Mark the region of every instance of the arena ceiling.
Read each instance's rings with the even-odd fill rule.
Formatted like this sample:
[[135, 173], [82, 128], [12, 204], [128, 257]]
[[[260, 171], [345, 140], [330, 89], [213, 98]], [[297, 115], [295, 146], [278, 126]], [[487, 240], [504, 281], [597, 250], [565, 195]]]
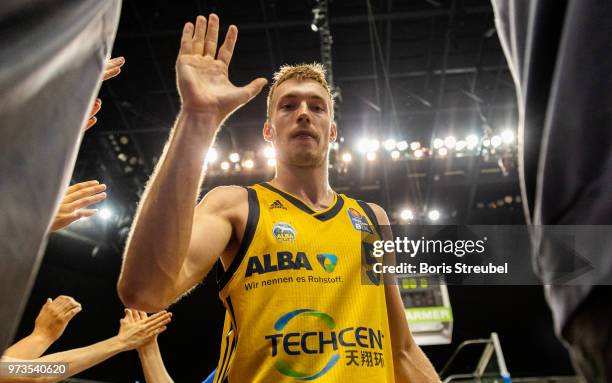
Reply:
[[[416, 222], [426, 221], [428, 212], [437, 208], [441, 213], [441, 221], [452, 223], [522, 222], [516, 170], [516, 140], [495, 148], [488, 145], [493, 137], [516, 130], [516, 104], [513, 84], [494, 27], [492, 7], [488, 0], [380, 0], [330, 1], [325, 12], [325, 0], [283, 1], [125, 1], [112, 56], [124, 56], [127, 61], [120, 76], [103, 84], [100, 96], [103, 102], [97, 125], [86, 135], [73, 180], [98, 179], [110, 185], [110, 201], [120, 216], [121, 226], [128, 225], [138, 197], [159, 156], [179, 108], [174, 69], [182, 25], [199, 14], [218, 13], [224, 29], [231, 23], [239, 26], [239, 38], [230, 68], [230, 78], [236, 84], [245, 84], [256, 77], [270, 78], [282, 63], [325, 61], [339, 95], [337, 120], [341, 138], [337, 150], [332, 151], [331, 184], [341, 192], [381, 204], [389, 210], [392, 220], [399, 221], [402, 209], [410, 209]], [[204, 191], [218, 184], [247, 184], [271, 178], [273, 172], [263, 155], [264, 143], [261, 130], [265, 117], [265, 95], [260, 95], [227, 121], [216, 142], [217, 161], [210, 164]], [[451, 148], [442, 155], [434, 140], [450, 137], [463, 142], [468, 136], [478, 137], [478, 145], [471, 150]], [[364, 139], [381, 143], [374, 160], [369, 162], [360, 150]], [[410, 144], [392, 159], [382, 145], [389, 139]], [[252, 169], [228, 161], [232, 151], [255, 161]], [[331, 40], [314, 31], [311, 24], [327, 21]], [[352, 154], [352, 163], [344, 163], [341, 156], [347, 152]], [[331, 60], [322, 57], [322, 49], [331, 48]], [[421, 146], [421, 157], [415, 156], [413, 142]], [[222, 161], [230, 164], [229, 172], [221, 169]], [[321, 17], [315, 21], [314, 8]]]

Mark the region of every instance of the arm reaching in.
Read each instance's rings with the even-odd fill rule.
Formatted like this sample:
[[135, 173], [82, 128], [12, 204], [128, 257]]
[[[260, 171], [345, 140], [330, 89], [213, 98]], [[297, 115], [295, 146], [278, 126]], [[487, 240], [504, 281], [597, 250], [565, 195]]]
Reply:
[[235, 87], [228, 78], [228, 68], [237, 38], [238, 28], [229, 26], [223, 45], [217, 50], [219, 19], [212, 13], [207, 21], [203, 16], [198, 16], [195, 26], [191, 23], [185, 24], [181, 40], [181, 46], [176, 65], [177, 81], [182, 107], [158, 165], [144, 193], [126, 246], [121, 274], [118, 283], [118, 293], [126, 307], [147, 311], [155, 311], [165, 308], [203, 278], [227, 246], [233, 235], [233, 221], [227, 210], [246, 198], [246, 192], [232, 188], [210, 193], [196, 209], [196, 201], [203, 175], [202, 157], [211, 147], [217, 131], [228, 116], [258, 94], [266, 83], [266, 79], [257, 79], [242, 87]]
[[[105, 81], [113, 77], [117, 76], [121, 72], [121, 68], [125, 62], [125, 58], [121, 57], [110, 59], [106, 65], [102, 80]], [[85, 131], [89, 129], [97, 122], [97, 118], [95, 116], [101, 108], [102, 103], [101, 99], [97, 98], [94, 103], [85, 126]]]
[[[147, 383], [173, 383], [172, 379], [169, 375], [165, 367], [159, 348], [156, 335], [152, 339], [137, 349], [145, 377]], [[124, 318], [128, 323], [132, 323], [136, 321], [145, 319], [148, 317], [146, 313], [141, 311], [126, 309], [126, 315]]]
[[53, 343], [62, 335], [67, 325], [74, 316], [82, 310], [81, 305], [71, 297], [62, 295], [53, 300], [49, 298], [40, 311], [35, 321], [35, 327], [32, 333], [7, 349], [4, 355], [16, 358], [27, 359], [34, 359], [40, 357], [48, 348]]
[[[62, 381], [119, 353], [140, 347], [165, 330], [171, 319], [172, 314], [162, 311], [147, 318], [129, 323], [123, 318], [120, 322], [120, 329], [118, 335], [92, 345], [80, 348], [52, 354], [32, 360], [26, 362], [41, 363], [68, 363], [67, 373], [62, 376], [28, 377], [18, 377], [0, 376], [0, 383], [32, 382], [36, 383], [41, 382], [49, 383]], [[0, 360], [2, 362], [22, 362], [26, 360], [3, 356]]]
[[[385, 291], [391, 339], [394, 368], [395, 382], [400, 383], [439, 383], [440, 379], [433, 366], [421, 349], [416, 343], [409, 329], [406, 318], [403, 304], [398, 286], [386, 274], [385, 279]], [[386, 241], [393, 240], [393, 235], [390, 229], [390, 223], [386, 213], [380, 206], [373, 204], [369, 204], [374, 212], [381, 228], [383, 239]], [[394, 260], [395, 254], [391, 254], [389, 259]]]
[[90, 217], [96, 214], [97, 210], [87, 208], [91, 205], [100, 202], [106, 198], [107, 194], [105, 193], [106, 185], [102, 184], [95, 180], [78, 183], [70, 186], [67, 190], [58, 212], [53, 221], [49, 231], [54, 232], [66, 227], [81, 218]]

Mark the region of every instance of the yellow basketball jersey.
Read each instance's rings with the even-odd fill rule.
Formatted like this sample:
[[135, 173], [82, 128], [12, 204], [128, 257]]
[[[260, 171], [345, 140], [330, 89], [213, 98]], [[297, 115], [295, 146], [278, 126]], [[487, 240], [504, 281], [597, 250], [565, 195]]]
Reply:
[[244, 383], [248, 382], [267, 383], [304, 381], [329, 382], [393, 382], [393, 363], [384, 287], [374, 275], [362, 273], [369, 263], [361, 251], [373, 240], [379, 238], [378, 224], [370, 207], [364, 203], [336, 193], [333, 204], [327, 210], [315, 212], [297, 198], [265, 182], [248, 188], [249, 212], [243, 241], [234, 260], [226, 271], [218, 265], [220, 297], [227, 308], [215, 383]]

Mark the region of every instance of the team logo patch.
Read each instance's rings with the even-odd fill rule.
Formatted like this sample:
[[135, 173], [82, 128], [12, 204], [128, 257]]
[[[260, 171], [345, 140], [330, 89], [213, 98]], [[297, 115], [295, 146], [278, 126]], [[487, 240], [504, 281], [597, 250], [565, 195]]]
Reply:
[[269, 206], [269, 208], [270, 210], [275, 209], [280, 209], [287, 210], [287, 208], [283, 205], [281, 201], [277, 199], [272, 203]]
[[337, 256], [333, 254], [317, 254], [317, 259], [323, 268], [323, 269], [329, 273], [333, 272], [337, 264]]
[[296, 231], [290, 224], [282, 222], [278, 222], [273, 226], [272, 233], [276, 240], [280, 242], [291, 242], [295, 241], [296, 235]]
[[[275, 366], [278, 372], [286, 376], [299, 380], [314, 380], [324, 375], [336, 365], [340, 358], [340, 354], [336, 352], [332, 354], [322, 369], [318, 371], [309, 373], [294, 370], [287, 361], [280, 359], [276, 361]], [[279, 318], [275, 324], [274, 327], [276, 331], [282, 331], [287, 325], [289, 321], [298, 316], [309, 316], [317, 318], [323, 322], [328, 329], [334, 329], [336, 325], [334, 319], [326, 313], [317, 310], [307, 309], [300, 309], [288, 313]], [[306, 345], [306, 341], [302, 341], [302, 345]]]
[[353, 208], [348, 208], [347, 212], [351, 220], [351, 222], [355, 230], [366, 232], [370, 234], [374, 234], [373, 233], [372, 229], [366, 218], [360, 212]]
[[[327, 313], [309, 308], [303, 308], [282, 314], [274, 324], [274, 332], [264, 336], [269, 352], [269, 356], [274, 362], [276, 370], [284, 376], [300, 381], [312, 381], [322, 377], [339, 364], [341, 357], [345, 355], [345, 368], [364, 367], [384, 367], [383, 334], [382, 330], [358, 325], [338, 326], [334, 318]], [[305, 364], [306, 358], [317, 357], [319, 363], [313, 364]], [[305, 366], [310, 366], [309, 370], [304, 370]]]

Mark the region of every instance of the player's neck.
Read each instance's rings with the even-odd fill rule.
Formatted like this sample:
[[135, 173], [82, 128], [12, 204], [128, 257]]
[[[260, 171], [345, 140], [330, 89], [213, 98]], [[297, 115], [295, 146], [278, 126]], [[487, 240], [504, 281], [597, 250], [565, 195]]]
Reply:
[[299, 198], [316, 210], [327, 208], [333, 203], [334, 197], [333, 191], [329, 185], [328, 178], [328, 167], [326, 162], [320, 166], [311, 168], [305, 168], [292, 166], [280, 163], [277, 163], [276, 176], [270, 183], [276, 187]]

